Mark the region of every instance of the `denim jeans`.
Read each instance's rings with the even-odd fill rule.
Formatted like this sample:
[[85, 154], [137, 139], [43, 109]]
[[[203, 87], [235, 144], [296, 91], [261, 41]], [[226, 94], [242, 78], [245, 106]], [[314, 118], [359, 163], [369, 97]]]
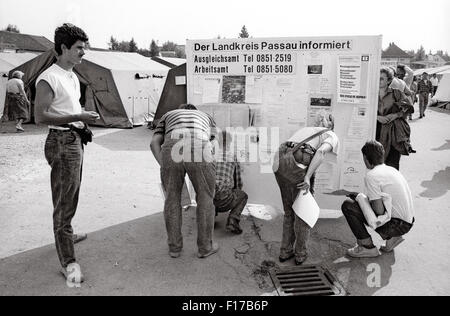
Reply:
[[[182, 218], [181, 195], [186, 173], [187, 173], [195, 189], [197, 206], [196, 214], [197, 220], [197, 240], [198, 250], [200, 254], [206, 254], [212, 249], [212, 238], [214, 226], [215, 210], [213, 203], [215, 191], [215, 165], [212, 159], [212, 144], [208, 141], [200, 142], [199, 147], [178, 146], [180, 141], [171, 139], [166, 136], [162, 147], [161, 178], [166, 195], [164, 207], [164, 215], [168, 239], [169, 250], [172, 252], [180, 252], [183, 247], [183, 239], [181, 230], [182, 222]], [[202, 158], [193, 160], [194, 156], [199, 158], [199, 154]], [[184, 158], [180, 160], [180, 153]], [[192, 159], [185, 158], [190, 156]]]
[[61, 265], [65, 267], [71, 263], [76, 262], [74, 250], [73, 237], [73, 231], [71, 222], [76, 212], [79, 196], [82, 175], [83, 153], [83, 147], [79, 135], [73, 131], [60, 131], [50, 130], [45, 143], [45, 156], [48, 163], [51, 167], [51, 183], [52, 197], [54, 209], [53, 214], [53, 223], [56, 248]]
[[[311, 228], [300, 218], [296, 215], [292, 207], [299, 193], [299, 190], [283, 177], [275, 174], [276, 179], [280, 189], [284, 211], [283, 231], [280, 252], [280, 257], [286, 258], [290, 256], [294, 253], [297, 260], [302, 261], [307, 257], [307, 243], [309, 239]], [[311, 186], [310, 191], [313, 192], [314, 179], [311, 179]]]
[[[342, 211], [354, 235], [357, 239], [359, 244], [366, 246], [371, 245], [372, 243], [371, 237], [366, 228], [367, 222], [357, 201], [350, 200], [346, 200], [342, 206]], [[383, 240], [387, 240], [393, 237], [399, 237], [404, 235], [410, 231], [413, 225], [406, 222], [401, 219], [393, 218], [384, 225], [376, 229], [376, 232], [381, 236]]]
[[243, 191], [239, 189], [233, 189], [222, 193], [218, 198], [217, 194], [214, 200], [214, 204], [216, 208], [216, 211], [221, 213], [230, 211], [229, 218], [233, 218], [239, 222], [241, 214], [247, 203], [248, 199], [248, 195]]
[[419, 107], [420, 117], [423, 117], [429, 101], [429, 94], [427, 93], [420, 93], [419, 96]]

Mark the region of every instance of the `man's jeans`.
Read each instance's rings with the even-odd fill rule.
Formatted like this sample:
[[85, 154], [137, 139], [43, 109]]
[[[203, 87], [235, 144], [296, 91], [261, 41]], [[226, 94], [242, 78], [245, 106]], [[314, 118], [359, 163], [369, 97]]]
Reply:
[[71, 223], [77, 208], [82, 174], [83, 154], [83, 147], [79, 135], [73, 131], [60, 131], [50, 130], [45, 143], [45, 156], [47, 161], [51, 167], [51, 183], [52, 197], [54, 209], [53, 216], [53, 220], [55, 243], [59, 259], [63, 267], [67, 267], [70, 263], [76, 262], [74, 250], [73, 237], [73, 231]]
[[215, 196], [214, 203], [217, 212], [225, 212], [230, 211], [229, 218], [233, 218], [239, 222], [242, 212], [246, 205], [248, 200], [248, 195], [243, 191], [239, 189], [231, 189], [233, 190], [228, 190], [224, 193]]
[[[294, 253], [297, 260], [302, 261], [307, 257], [307, 243], [309, 239], [311, 228], [301, 219], [296, 215], [292, 207], [299, 193], [299, 190], [283, 177], [275, 174], [276, 179], [280, 189], [284, 211], [283, 230], [280, 253], [280, 257], [286, 258], [290, 256]], [[311, 192], [313, 185], [313, 179], [311, 179]]]
[[[371, 246], [372, 242], [371, 237], [366, 228], [367, 222], [359, 205], [358, 202], [351, 200], [346, 200], [342, 206], [342, 211], [354, 235], [357, 239], [359, 244], [363, 246]], [[410, 231], [414, 224], [410, 224], [402, 220], [396, 218], [392, 218], [389, 222], [375, 230], [381, 236], [383, 240], [387, 240], [393, 237], [399, 237], [404, 235]]]
[[[196, 194], [197, 210], [196, 214], [197, 220], [197, 242], [199, 253], [204, 254], [208, 253], [212, 247], [212, 238], [214, 226], [215, 210], [213, 203], [215, 191], [215, 165], [212, 159], [212, 144], [208, 141], [200, 142], [200, 148], [193, 146], [179, 146], [181, 140], [173, 140], [166, 136], [162, 149], [161, 176], [162, 183], [166, 194], [164, 209], [164, 215], [168, 237], [169, 250], [172, 252], [180, 252], [183, 247], [183, 239], [181, 230], [182, 222], [182, 218], [181, 195], [186, 173], [187, 173], [194, 187]], [[180, 161], [180, 154], [189, 154]], [[194, 160], [199, 155], [203, 158]]]
[[429, 94], [427, 93], [420, 93], [419, 96], [419, 109], [420, 117], [423, 117], [429, 101]]

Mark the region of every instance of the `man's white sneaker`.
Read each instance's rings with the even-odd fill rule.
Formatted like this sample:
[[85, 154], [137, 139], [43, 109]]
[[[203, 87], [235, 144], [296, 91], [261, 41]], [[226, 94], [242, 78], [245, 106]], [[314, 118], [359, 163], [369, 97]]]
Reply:
[[371, 249], [369, 249], [359, 245], [355, 247], [347, 250], [347, 255], [353, 258], [371, 258], [380, 256], [381, 254], [377, 248], [375, 247]]
[[387, 253], [392, 252], [395, 247], [396, 247], [405, 240], [402, 236], [398, 237], [392, 237], [391, 239], [387, 240], [386, 241], [386, 246], [381, 247], [380, 250]]
[[79, 284], [83, 282], [84, 282], [84, 277], [81, 271], [81, 269], [78, 263], [70, 263], [66, 268], [62, 268], [61, 272], [65, 277], [67, 282], [69, 282], [75, 284]]

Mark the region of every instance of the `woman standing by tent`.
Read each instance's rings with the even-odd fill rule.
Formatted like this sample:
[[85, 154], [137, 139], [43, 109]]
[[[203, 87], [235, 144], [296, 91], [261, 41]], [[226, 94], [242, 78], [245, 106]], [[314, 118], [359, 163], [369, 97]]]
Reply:
[[24, 73], [20, 71], [15, 71], [12, 76], [12, 78], [7, 83], [6, 92], [7, 90], [7, 99], [8, 103], [9, 111], [8, 111], [10, 119], [16, 119], [16, 132], [24, 132], [22, 125], [24, 120], [28, 119], [29, 115], [29, 101], [25, 92], [24, 85], [22, 78]]

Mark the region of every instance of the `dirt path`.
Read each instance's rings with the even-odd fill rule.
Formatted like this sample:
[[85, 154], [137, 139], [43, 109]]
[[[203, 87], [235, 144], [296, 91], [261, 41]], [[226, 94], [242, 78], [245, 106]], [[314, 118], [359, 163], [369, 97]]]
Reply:
[[[78, 211], [74, 221], [74, 227], [90, 232], [162, 211], [163, 202], [158, 188], [159, 178], [159, 168], [149, 149], [151, 131], [145, 127], [127, 130], [94, 128], [95, 140], [86, 147], [83, 174], [83, 180]], [[16, 134], [13, 123], [2, 123], [0, 129], [0, 240], [5, 241], [0, 244], [0, 259], [27, 250], [53, 243], [51, 194], [49, 178], [50, 168], [45, 160], [43, 151], [47, 130], [45, 126], [25, 125], [26, 133]]]

